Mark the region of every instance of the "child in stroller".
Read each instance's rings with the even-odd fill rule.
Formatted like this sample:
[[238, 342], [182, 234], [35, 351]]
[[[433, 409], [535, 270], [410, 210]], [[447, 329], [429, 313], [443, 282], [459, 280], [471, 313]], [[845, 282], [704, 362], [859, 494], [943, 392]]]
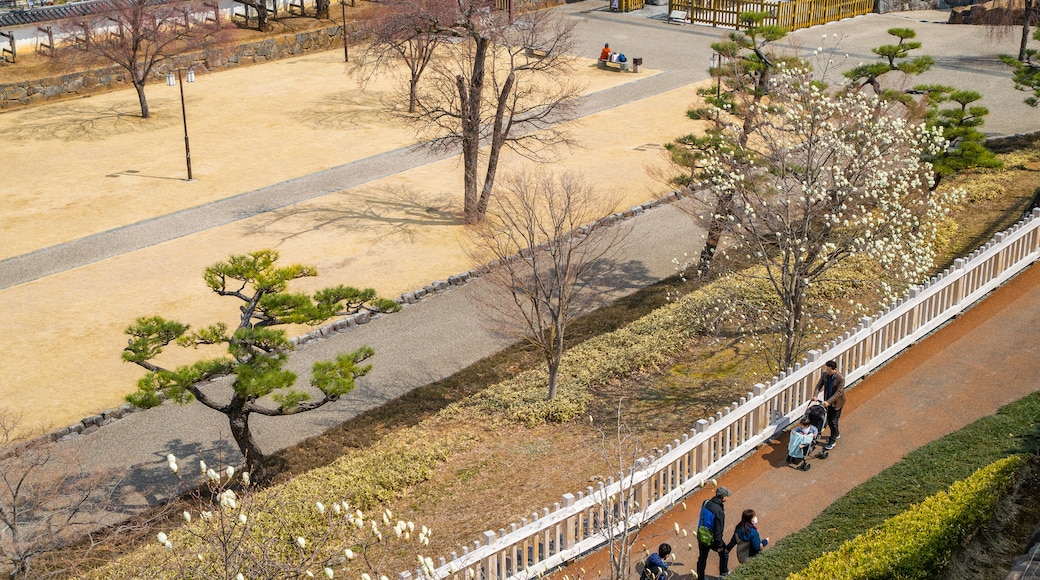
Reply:
[[[794, 466], [801, 470], [806, 471], [811, 467], [808, 461], [810, 455], [815, 449], [819, 441], [820, 433], [826, 421], [826, 409], [819, 401], [814, 399], [809, 406], [799, 425], [793, 429], [791, 433], [787, 458], [787, 464]], [[828, 452], [824, 450], [818, 453], [817, 458], [826, 459]]]

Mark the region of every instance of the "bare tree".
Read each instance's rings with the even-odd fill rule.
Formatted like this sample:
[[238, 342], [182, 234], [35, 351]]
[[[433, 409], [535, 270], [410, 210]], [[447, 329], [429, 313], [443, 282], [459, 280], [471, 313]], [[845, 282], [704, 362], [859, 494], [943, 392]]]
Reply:
[[227, 25], [204, 17], [205, 11], [193, 4], [155, 0], [108, 0], [111, 10], [86, 20], [80, 20], [71, 25], [70, 38], [58, 50], [58, 58], [76, 60], [80, 65], [91, 66], [99, 63], [115, 65], [125, 71], [136, 90], [143, 119], [150, 116], [145, 91], [146, 84], [162, 66], [182, 55], [216, 46], [225, 41], [230, 30]]
[[447, 38], [438, 31], [454, 21], [458, 9], [454, 0], [389, 0], [379, 4], [365, 21], [365, 26], [370, 34], [372, 41], [362, 59], [361, 67], [367, 71], [366, 79], [377, 72], [382, 72], [388, 61], [401, 61], [409, 68], [408, 97], [408, 113], [416, 113], [416, 107], [418, 84], [422, 75], [430, 63], [437, 48]]
[[108, 487], [83, 474], [79, 466], [82, 459], [60, 451], [48, 439], [34, 438], [22, 431], [23, 426], [17, 415], [0, 409], [0, 525], [0, 562], [4, 563], [10, 579], [40, 577], [44, 572], [33, 564], [49, 552], [67, 546], [97, 524], [93, 516], [106, 504]]
[[[239, 325], [230, 332], [226, 324], [218, 323], [190, 332], [188, 325], [156, 316], [139, 318], [125, 330], [130, 337], [122, 355], [123, 360], [139, 365], [149, 372], [138, 382], [138, 390], [127, 397], [127, 401], [144, 408], [160, 405], [166, 395], [183, 404], [193, 399], [227, 417], [231, 432], [255, 480], [262, 481], [267, 478], [264, 456], [249, 426], [250, 415], [283, 416], [314, 410], [355, 389], [357, 378], [366, 375], [372, 365], [361, 364], [375, 353], [367, 347], [314, 364], [311, 385], [321, 396], [313, 400], [310, 393], [293, 389], [297, 374], [284, 368], [292, 345], [284, 330], [271, 327], [288, 324], [319, 324], [336, 315], [396, 311], [400, 306], [389, 300], [377, 298], [374, 290], [337, 286], [319, 290], [313, 296], [287, 292], [288, 283], [293, 280], [318, 275], [313, 267], [293, 264], [277, 266], [278, 253], [272, 250], [261, 250], [245, 255], [235, 255], [206, 269], [203, 278], [213, 293], [239, 301]], [[170, 370], [152, 362], [172, 342], [189, 349], [212, 344], [226, 346], [228, 356], [202, 360]], [[233, 376], [230, 397], [221, 390], [207, 389], [204, 383], [215, 377]]]
[[[418, 118], [431, 138], [424, 144], [438, 151], [453, 151], [461, 148], [464, 170], [464, 216], [467, 223], [483, 221], [491, 197], [503, 148], [507, 147], [531, 159], [548, 162], [556, 146], [571, 143], [559, 123], [572, 115], [580, 87], [569, 80], [573, 58], [566, 54], [572, 48], [574, 25], [541, 5], [520, 3], [515, 20], [510, 20], [507, 14], [495, 11], [491, 0], [456, 0], [455, 16], [450, 25], [439, 28], [438, 33], [457, 37], [460, 41], [444, 45], [445, 58], [433, 62], [419, 91], [417, 102]], [[480, 161], [485, 159], [482, 186]], [[531, 48], [537, 49], [538, 56], [531, 56]]]
[[[633, 484], [636, 471], [646, 467], [638, 437], [622, 419], [622, 400], [619, 399], [615, 425], [611, 431], [601, 429], [598, 440], [589, 441], [589, 445], [597, 449], [611, 474], [608, 480], [599, 482], [599, 487], [590, 493], [599, 505], [592, 522], [597, 532], [606, 539], [611, 569], [610, 579], [615, 580], [633, 578], [632, 552], [639, 532], [646, 520], [647, 505], [640, 505], [637, 499], [636, 488]], [[619, 482], [621, 492], [617, 495], [607, 495], [606, 488], [615, 481]]]
[[626, 230], [620, 226], [608, 226], [601, 218], [614, 210], [574, 174], [567, 174], [557, 178], [550, 174], [532, 175], [527, 173], [509, 177], [496, 194], [496, 202], [486, 221], [473, 229], [474, 243], [471, 255], [479, 263], [495, 262], [500, 264], [488, 274], [496, 291], [485, 302], [492, 316], [506, 328], [523, 337], [541, 353], [548, 370], [548, 400], [556, 396], [560, 364], [564, 353], [567, 325], [579, 312], [581, 304], [610, 260]]

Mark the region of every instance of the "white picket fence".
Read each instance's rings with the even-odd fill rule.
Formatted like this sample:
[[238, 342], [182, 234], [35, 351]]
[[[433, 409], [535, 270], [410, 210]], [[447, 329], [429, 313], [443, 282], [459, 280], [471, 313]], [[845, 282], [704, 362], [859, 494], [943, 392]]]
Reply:
[[[604, 530], [604, 523], [615, 522], [619, 513], [634, 513], [628, 524], [634, 528], [655, 517], [775, 435], [804, 414], [824, 361], [836, 360], [851, 385], [964, 310], [1040, 258], [1040, 209], [1036, 209], [1027, 217], [924, 285], [914, 288], [878, 316], [864, 318], [859, 325], [821, 351], [815, 350], [802, 362], [767, 384], [756, 384], [747, 395], [707, 420], [698, 420], [691, 430], [667, 446], [662, 454], [636, 463], [643, 467], [622, 482], [611, 479], [597, 489], [565, 494], [560, 502], [497, 532], [485, 531], [482, 539], [439, 561], [433, 572], [433, 580], [452, 578], [481, 580], [523, 580], [544, 574], [585, 553], [606, 544], [611, 534]], [[623, 512], [619, 506], [627, 497], [637, 507]], [[414, 571], [420, 578], [431, 578], [429, 571]], [[406, 580], [414, 574], [406, 571], [400, 575]], [[612, 509], [615, 517], [608, 517], [605, 510]]]

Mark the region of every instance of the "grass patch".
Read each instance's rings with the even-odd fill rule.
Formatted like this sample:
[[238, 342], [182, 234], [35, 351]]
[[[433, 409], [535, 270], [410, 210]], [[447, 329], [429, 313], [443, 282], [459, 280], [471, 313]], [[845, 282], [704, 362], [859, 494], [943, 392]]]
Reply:
[[983, 418], [954, 433], [926, 445], [909, 454], [901, 461], [856, 488], [827, 508], [806, 528], [781, 540], [777, 545], [733, 571], [732, 578], [774, 580], [801, 571], [822, 554], [838, 549], [841, 544], [899, 514], [927, 498], [970, 476], [975, 471], [1009, 455], [1035, 453], [1040, 447], [1040, 393], [1035, 393], [1004, 407], [995, 415]]

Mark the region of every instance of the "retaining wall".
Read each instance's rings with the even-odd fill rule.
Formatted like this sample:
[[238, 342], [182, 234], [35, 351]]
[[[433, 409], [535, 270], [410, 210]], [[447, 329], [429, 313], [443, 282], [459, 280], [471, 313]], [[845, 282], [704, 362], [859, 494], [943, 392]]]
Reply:
[[[229, 53], [201, 52], [183, 56], [154, 71], [151, 82], [163, 82], [164, 71], [173, 68], [192, 65], [198, 73], [234, 68], [239, 66], [262, 63], [343, 46], [341, 26], [336, 25], [312, 31], [281, 35], [260, 41], [240, 44]], [[105, 68], [10, 83], [0, 85], [0, 110], [4, 110], [90, 95], [132, 87], [126, 70], [114, 66]]]

